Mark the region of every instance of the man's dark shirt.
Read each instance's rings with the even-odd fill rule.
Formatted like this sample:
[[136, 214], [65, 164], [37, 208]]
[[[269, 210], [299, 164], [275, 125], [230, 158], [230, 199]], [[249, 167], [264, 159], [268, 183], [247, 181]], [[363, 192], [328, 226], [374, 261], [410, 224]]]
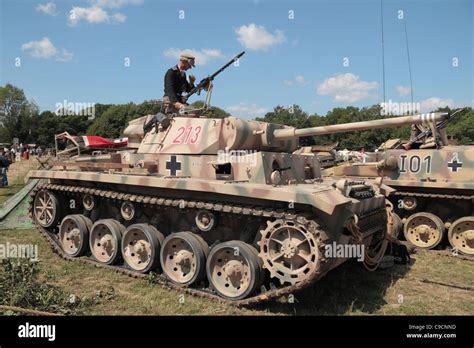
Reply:
[[184, 72], [180, 72], [179, 67], [178, 69], [177, 65], [168, 70], [165, 75], [164, 82], [164, 95], [169, 97], [171, 103], [174, 103], [178, 101], [182, 103], [181, 94], [188, 92], [195, 86], [193, 86], [187, 82], [186, 76]]
[[8, 168], [10, 164], [10, 162], [5, 156], [1, 155], [0, 156], [0, 168]]

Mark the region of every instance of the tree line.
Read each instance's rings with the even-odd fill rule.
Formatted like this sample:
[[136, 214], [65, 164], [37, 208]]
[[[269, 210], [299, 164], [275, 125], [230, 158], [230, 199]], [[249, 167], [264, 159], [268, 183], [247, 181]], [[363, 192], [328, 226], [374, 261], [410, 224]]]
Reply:
[[[140, 104], [131, 103], [123, 104], [94, 104], [94, 118], [82, 116], [68, 112], [63, 112], [66, 116], [59, 116], [56, 112], [47, 111], [39, 112], [38, 106], [32, 101], [27, 99], [22, 89], [10, 84], [0, 87], [0, 143], [11, 143], [15, 137], [21, 142], [50, 146], [54, 145], [54, 135], [66, 131], [73, 135], [97, 135], [109, 138], [116, 138], [120, 136], [130, 120], [149, 114], [157, 113], [161, 107], [159, 101], [145, 101]], [[380, 105], [360, 108], [356, 107], [334, 108], [325, 115], [309, 114], [297, 105], [286, 107], [278, 105], [272, 111], [255, 120], [282, 124], [302, 128], [380, 119]], [[338, 147], [354, 149], [363, 147], [367, 150], [372, 150], [388, 139], [393, 138], [408, 138], [410, 133], [410, 126], [326, 135], [301, 139], [301, 144], [331, 144], [338, 143]], [[468, 111], [462, 114], [449, 124], [447, 130], [449, 135], [457, 139], [460, 144], [474, 144], [474, 110], [470, 107]], [[222, 109], [213, 105], [207, 117], [223, 118], [231, 115]], [[202, 107], [204, 102], [198, 101], [192, 104], [195, 107]], [[435, 111], [451, 111], [447, 107]]]

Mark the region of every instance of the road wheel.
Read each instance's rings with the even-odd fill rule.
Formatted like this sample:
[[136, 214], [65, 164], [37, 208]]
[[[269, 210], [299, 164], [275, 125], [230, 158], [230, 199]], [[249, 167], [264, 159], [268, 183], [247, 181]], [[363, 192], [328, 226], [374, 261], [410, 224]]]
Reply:
[[206, 256], [208, 253], [208, 248], [207, 244], [202, 238], [200, 239], [194, 234], [190, 232], [179, 232], [169, 235], [163, 242], [160, 255], [161, 266], [164, 274], [174, 283], [181, 286], [188, 286], [199, 282], [204, 279], [206, 267]]
[[73, 257], [77, 257], [85, 254], [87, 250], [88, 246], [89, 234], [89, 227], [86, 220], [80, 215], [68, 215], [62, 220], [59, 231], [59, 238], [62, 248], [64, 252]]
[[130, 225], [125, 231], [122, 238], [122, 256], [125, 262], [131, 269], [141, 273], [145, 273], [157, 267], [159, 262], [160, 247], [164, 240], [164, 235], [151, 225], [144, 223]]
[[257, 249], [241, 241], [228, 241], [217, 245], [212, 248], [209, 254], [207, 262], [207, 276], [210, 283], [213, 288], [221, 297], [232, 300], [239, 300], [250, 296], [257, 288], [261, 283], [263, 279], [262, 264], [259, 260]]
[[435, 215], [430, 213], [417, 213], [410, 216], [406, 221], [404, 227], [404, 236], [408, 242], [417, 247], [424, 249], [431, 249], [437, 246], [442, 240], [445, 228], [441, 219]]
[[92, 227], [90, 234], [90, 238], [89, 242], [91, 251], [93, 256], [98, 262], [110, 265], [117, 263], [121, 257], [121, 242], [122, 236], [126, 228], [117, 221], [113, 219], [103, 219], [95, 222]]
[[451, 225], [448, 232], [448, 238], [451, 246], [459, 251], [464, 254], [470, 255], [474, 255], [474, 216], [468, 216], [455, 220]]

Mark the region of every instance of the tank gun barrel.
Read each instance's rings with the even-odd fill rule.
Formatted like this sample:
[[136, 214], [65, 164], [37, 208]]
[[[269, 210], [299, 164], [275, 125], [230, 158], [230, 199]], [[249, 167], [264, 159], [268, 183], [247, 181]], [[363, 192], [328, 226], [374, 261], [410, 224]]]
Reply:
[[437, 122], [442, 121], [448, 117], [449, 113], [429, 113], [427, 114], [422, 114], [409, 116], [386, 118], [368, 121], [356, 122], [308, 128], [299, 129], [293, 128], [276, 129], [273, 134], [274, 139], [283, 140], [295, 138], [347, 132], [368, 130], [380, 128], [386, 128], [407, 125]]

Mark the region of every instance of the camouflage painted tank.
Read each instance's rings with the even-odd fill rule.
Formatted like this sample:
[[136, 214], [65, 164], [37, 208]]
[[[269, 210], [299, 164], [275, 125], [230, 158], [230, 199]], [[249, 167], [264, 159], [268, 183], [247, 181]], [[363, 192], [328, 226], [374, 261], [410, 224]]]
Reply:
[[333, 177], [343, 177], [366, 178], [384, 176], [383, 183], [394, 189], [389, 198], [403, 222], [403, 229], [406, 240], [416, 247], [428, 249], [434, 248], [447, 239], [455, 251], [470, 255], [474, 255], [474, 146], [459, 146], [449, 144], [443, 128], [436, 131], [440, 136], [418, 137], [416, 141], [404, 142], [400, 139], [392, 139], [382, 144], [377, 152], [367, 153], [365, 163], [345, 163], [325, 170], [323, 174]]
[[298, 129], [281, 125], [235, 118], [211, 119], [191, 115], [159, 115], [131, 121], [124, 134], [128, 139], [128, 148], [91, 155], [81, 154], [65, 161], [54, 163], [51, 170], [31, 171], [29, 177], [46, 180], [33, 193], [31, 199], [31, 216], [54, 247], [67, 258], [87, 255], [99, 265], [110, 265], [137, 274], [153, 271], [169, 284], [202, 294], [242, 304], [254, 303], [292, 293], [310, 285], [347, 259], [326, 253], [330, 246], [364, 244], [365, 248], [364, 265], [369, 269], [375, 269], [383, 256], [387, 243], [387, 215], [385, 197], [379, 191], [379, 182], [366, 183], [362, 180], [323, 180], [319, 162], [313, 154], [296, 153], [299, 137], [304, 136], [418, 123], [423, 121], [420, 115], [344, 125]]

